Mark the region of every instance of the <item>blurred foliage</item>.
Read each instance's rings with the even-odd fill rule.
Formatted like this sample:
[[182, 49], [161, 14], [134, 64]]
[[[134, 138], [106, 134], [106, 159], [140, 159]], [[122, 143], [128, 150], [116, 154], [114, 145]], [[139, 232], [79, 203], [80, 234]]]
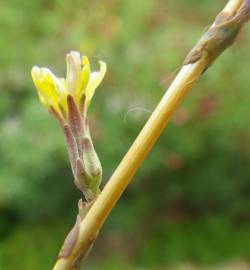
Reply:
[[[57, 124], [40, 105], [30, 78], [30, 69], [35, 64], [42, 66], [48, 65], [62, 77], [65, 72], [64, 54], [74, 49], [90, 56], [92, 63], [97, 66], [97, 59], [104, 59], [108, 64], [108, 73], [93, 102], [90, 111], [92, 130], [104, 170], [104, 182], [111, 174], [143, 125], [182, 63], [183, 58], [226, 1], [172, 0], [126, 0], [86, 1], [32, 0], [26, 1], [13, 0], [0, 2], [0, 56], [1, 62], [0, 85], [0, 253], [0, 269], [11, 270], [50, 269], [65, 235], [73, 223], [77, 199], [81, 196], [73, 185], [62, 134]], [[141, 266], [147, 269], [166, 269], [167, 265], [190, 261], [200, 264], [213, 264], [240, 258], [249, 259], [250, 233], [250, 178], [250, 130], [249, 53], [250, 31], [247, 27], [240, 35], [236, 44], [227, 52], [205, 74], [174, 115], [167, 129], [112, 213], [105, 226], [86, 265], [86, 269], [136, 269]]]

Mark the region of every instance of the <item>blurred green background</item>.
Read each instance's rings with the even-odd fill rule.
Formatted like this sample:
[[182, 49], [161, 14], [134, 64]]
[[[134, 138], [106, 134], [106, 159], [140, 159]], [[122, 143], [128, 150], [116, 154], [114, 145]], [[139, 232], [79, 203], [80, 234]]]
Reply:
[[[77, 201], [81, 195], [72, 183], [72, 177], [65, 149], [62, 133], [57, 124], [40, 104], [30, 77], [32, 65], [47, 66], [61, 76], [65, 74], [65, 54], [71, 50], [77, 50], [89, 56], [92, 64], [96, 69], [99, 58], [108, 63], [108, 72], [102, 85], [98, 89], [89, 112], [95, 144], [104, 168], [104, 183], [112, 173], [142, 127], [179, 68], [186, 54], [227, 0], [107, 0], [103, 1], [12, 0], [0, 2], [0, 182], [0, 270], [40, 270], [51, 269], [63, 240], [75, 219]], [[203, 269], [237, 261], [246, 262], [250, 259], [250, 99], [249, 83], [250, 57], [249, 53], [250, 31], [248, 26], [240, 35], [235, 45], [228, 51], [207, 71], [176, 112], [167, 128], [108, 219], [85, 265], [86, 270], [111, 269], [178, 269], [178, 265], [184, 265], [182, 269], [191, 269], [186, 264], [199, 266]], [[231, 269], [241, 269], [239, 265]]]

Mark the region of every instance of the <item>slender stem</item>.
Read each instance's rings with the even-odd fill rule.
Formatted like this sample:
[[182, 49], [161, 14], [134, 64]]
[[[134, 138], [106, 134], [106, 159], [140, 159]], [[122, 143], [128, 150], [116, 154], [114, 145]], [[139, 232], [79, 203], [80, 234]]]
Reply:
[[[195, 63], [184, 65], [156, 108], [140, 133], [115, 171], [101, 193], [96, 200], [86, 216], [81, 223], [77, 240], [70, 255], [66, 258], [59, 258], [56, 263], [53, 270], [73, 270], [72, 263], [79, 255], [86, 251], [95, 238], [106, 218], [129, 183], [134, 175], [164, 129], [172, 114], [183, 98], [192, 87], [206, 67], [210, 64], [210, 60], [207, 54], [203, 54], [203, 56]], [[234, 14], [240, 7], [244, 0], [230, 0], [223, 11], [230, 14]]]

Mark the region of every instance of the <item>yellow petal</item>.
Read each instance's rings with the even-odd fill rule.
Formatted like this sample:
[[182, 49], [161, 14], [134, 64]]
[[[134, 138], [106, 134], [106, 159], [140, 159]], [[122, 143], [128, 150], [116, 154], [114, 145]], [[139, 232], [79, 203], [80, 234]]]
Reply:
[[36, 82], [40, 80], [42, 77], [42, 73], [41, 68], [37, 67], [39, 66], [34, 66], [31, 71], [31, 74], [33, 81], [35, 84], [36, 86]]
[[81, 84], [78, 90], [78, 99], [80, 99], [82, 95], [82, 93], [84, 93], [88, 83], [90, 77], [91, 71], [89, 61], [87, 57], [88, 56], [82, 56], [82, 64], [81, 79]]
[[65, 78], [59, 78], [59, 80], [61, 84], [63, 87], [64, 91], [66, 91], [66, 82]]
[[67, 67], [67, 74], [66, 79], [67, 89], [74, 97], [77, 93], [77, 89], [80, 87], [81, 81], [81, 62], [80, 53], [78, 52], [73, 52], [75, 51], [68, 53], [66, 57]]
[[47, 107], [51, 105], [57, 110], [59, 111], [57, 94], [56, 90], [55, 79], [56, 78], [50, 70], [46, 68], [40, 68], [36, 66], [34, 67], [33, 67], [31, 72], [32, 78], [37, 89], [39, 94], [40, 99], [41, 103]]
[[59, 94], [58, 92], [59, 100], [59, 101], [65, 112], [67, 112], [68, 108], [67, 107], [67, 97], [68, 93], [66, 87], [66, 80], [63, 78], [59, 78], [59, 83], [60, 85], [58, 89], [60, 92]]
[[39, 91], [38, 94], [40, 101], [45, 107], [49, 108], [50, 104], [49, 105], [48, 100], [43, 97]]
[[95, 90], [99, 85], [103, 79], [105, 75], [107, 68], [106, 63], [102, 61], [99, 61], [100, 67], [100, 71], [93, 72], [91, 73], [89, 81], [87, 87], [85, 91], [86, 99], [87, 106], [88, 106], [95, 92]]

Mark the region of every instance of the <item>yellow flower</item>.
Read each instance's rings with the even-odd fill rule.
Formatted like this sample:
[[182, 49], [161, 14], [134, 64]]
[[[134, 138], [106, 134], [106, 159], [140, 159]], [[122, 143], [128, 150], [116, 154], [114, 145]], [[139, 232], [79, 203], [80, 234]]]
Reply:
[[68, 113], [67, 98], [68, 94], [72, 96], [77, 107], [81, 111], [83, 105], [82, 102], [84, 99], [85, 110], [87, 109], [94, 94], [96, 89], [99, 85], [103, 79], [106, 72], [106, 63], [102, 61], [99, 61], [100, 66], [100, 70], [98, 71], [91, 72], [89, 61], [86, 56], [80, 56], [80, 53], [74, 51], [69, 53], [66, 57], [67, 67], [67, 72], [66, 79], [57, 77], [47, 68], [40, 68], [37, 66], [33, 66], [31, 73], [33, 81], [38, 91], [39, 98], [43, 105], [50, 109], [53, 108], [61, 117], [65, 117]]

